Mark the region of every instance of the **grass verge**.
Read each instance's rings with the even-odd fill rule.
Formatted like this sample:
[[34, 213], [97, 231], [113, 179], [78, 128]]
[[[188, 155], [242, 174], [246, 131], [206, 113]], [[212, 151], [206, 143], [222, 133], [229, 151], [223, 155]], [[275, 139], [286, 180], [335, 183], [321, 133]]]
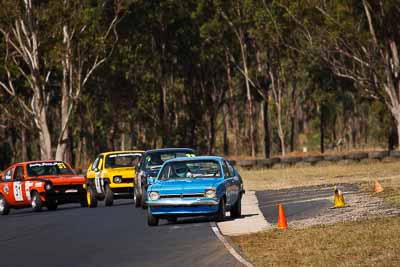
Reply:
[[326, 226], [320, 226], [299, 230], [290, 229], [283, 231], [272, 231], [255, 234], [233, 237], [232, 240], [246, 256], [257, 266], [369, 266], [400, 266], [400, 244], [399, 240], [400, 222], [400, 217], [387, 217], [385, 218], [373, 219], [357, 222], [349, 222]]
[[345, 164], [341, 163], [331, 164], [324, 166], [295, 166], [291, 167], [270, 169], [250, 170], [239, 170], [242, 176], [247, 190], [256, 190], [279, 189], [303, 186], [308, 186], [325, 184], [346, 183], [359, 183], [375, 181], [377, 179], [381, 180], [388, 179], [395, 177], [400, 177], [399, 170], [399, 161], [391, 162], [367, 161], [357, 163], [349, 163]]

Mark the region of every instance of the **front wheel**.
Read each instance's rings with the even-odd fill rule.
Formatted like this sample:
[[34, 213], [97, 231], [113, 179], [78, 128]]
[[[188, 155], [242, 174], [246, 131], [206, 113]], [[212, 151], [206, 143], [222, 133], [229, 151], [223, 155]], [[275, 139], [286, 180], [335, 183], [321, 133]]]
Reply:
[[96, 196], [95, 198], [95, 194], [92, 188], [88, 187], [86, 194], [86, 197], [87, 205], [89, 208], [93, 208], [97, 207], [98, 202], [97, 201]]
[[145, 202], [146, 198], [146, 193], [147, 195], [146, 189], [143, 187], [142, 186], [141, 195], [140, 204], [143, 209], [146, 209], [147, 207], [147, 206]]
[[134, 203], [136, 208], [140, 207], [141, 202], [141, 198], [138, 194], [136, 187], [134, 189]]
[[0, 213], [1, 215], [5, 215], [9, 214], [10, 209], [9, 206], [9, 205], [4, 197], [0, 194]]
[[230, 213], [231, 218], [237, 218], [241, 217], [241, 200], [242, 196], [240, 193], [237, 201], [233, 207], [231, 208]]
[[105, 192], [105, 205], [108, 206], [112, 206], [113, 204], [113, 193], [109, 186], [110, 185], [106, 185]]
[[221, 198], [220, 203], [219, 201], [219, 206], [218, 211], [215, 217], [215, 220], [218, 222], [220, 222], [224, 220], [225, 219], [226, 207], [225, 202], [225, 198]]
[[38, 212], [42, 210], [43, 204], [43, 203], [38, 192], [34, 191], [32, 197], [31, 204], [33, 211]]
[[150, 210], [149, 208], [147, 215], [148, 221], [148, 225], [151, 226], [157, 226], [159, 223], [159, 218], [156, 216], [152, 215], [151, 211]]

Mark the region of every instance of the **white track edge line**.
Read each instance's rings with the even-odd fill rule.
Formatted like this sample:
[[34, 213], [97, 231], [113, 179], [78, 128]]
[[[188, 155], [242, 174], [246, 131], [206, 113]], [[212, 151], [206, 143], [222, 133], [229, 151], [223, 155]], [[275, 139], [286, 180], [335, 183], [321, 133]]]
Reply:
[[239, 262], [248, 267], [254, 267], [251, 263], [244, 259], [232, 246], [225, 238], [220, 231], [218, 227], [214, 222], [210, 222], [211, 227], [213, 231], [217, 237], [224, 245], [231, 255], [235, 257]]

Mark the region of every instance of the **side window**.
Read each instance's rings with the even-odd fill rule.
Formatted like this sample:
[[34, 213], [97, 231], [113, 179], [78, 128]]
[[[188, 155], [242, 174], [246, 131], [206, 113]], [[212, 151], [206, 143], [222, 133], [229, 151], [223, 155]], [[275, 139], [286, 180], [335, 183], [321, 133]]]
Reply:
[[24, 171], [23, 166], [17, 166], [14, 173], [13, 180], [16, 181], [20, 181], [24, 179]]
[[4, 181], [12, 181], [13, 168], [12, 168], [6, 172], [4, 176]]
[[226, 161], [230, 174], [230, 176], [235, 176], [235, 171], [232, 165], [227, 161], [227, 163]]
[[224, 160], [222, 164], [225, 178], [229, 178], [233, 176], [232, 175], [225, 161]]
[[100, 158], [101, 157], [97, 157], [93, 163], [91, 168], [94, 172], [95, 170], [98, 166]]

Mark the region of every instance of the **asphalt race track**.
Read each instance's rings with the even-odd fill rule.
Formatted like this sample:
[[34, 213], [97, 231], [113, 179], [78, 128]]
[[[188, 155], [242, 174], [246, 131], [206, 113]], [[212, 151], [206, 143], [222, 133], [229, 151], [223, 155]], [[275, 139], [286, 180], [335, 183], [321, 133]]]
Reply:
[[[334, 195], [333, 185], [324, 185], [320, 186], [299, 187], [279, 190], [273, 190], [257, 191], [256, 195], [257, 197], [259, 206], [263, 214], [267, 221], [276, 224], [278, 219], [278, 212], [277, 205], [281, 204], [284, 206], [286, 218], [290, 221], [298, 220], [315, 217], [322, 209], [328, 209], [333, 206], [333, 193]], [[340, 184], [337, 188], [345, 192], [357, 192], [358, 189], [357, 185], [351, 184]]]
[[0, 217], [0, 266], [69, 266], [141, 266], [242, 266], [227, 250], [212, 231], [209, 220], [202, 218], [193, 218], [182, 219], [176, 224], [169, 224], [162, 219], [158, 227], [147, 227], [146, 210], [135, 208], [130, 200], [115, 201], [114, 207], [104, 207], [99, 202], [99, 207], [94, 209], [82, 208], [77, 205], [69, 205], [61, 206], [55, 211], [48, 211], [44, 209], [39, 213], [34, 213], [30, 209], [12, 210], [9, 215]]

